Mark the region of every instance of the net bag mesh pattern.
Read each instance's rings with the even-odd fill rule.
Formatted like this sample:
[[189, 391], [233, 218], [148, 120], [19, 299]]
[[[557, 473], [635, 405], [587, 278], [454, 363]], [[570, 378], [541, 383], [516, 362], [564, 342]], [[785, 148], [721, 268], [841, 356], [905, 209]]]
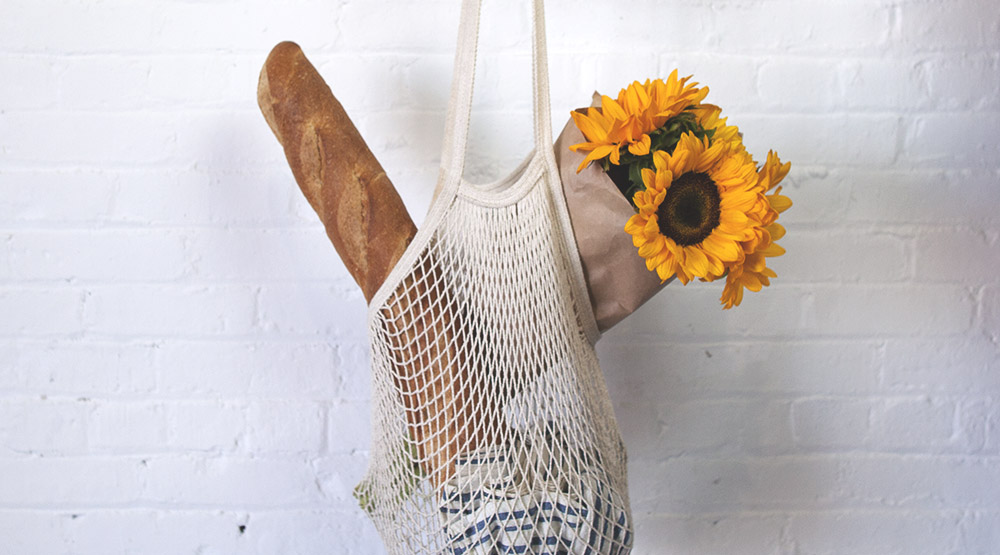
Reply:
[[392, 554], [624, 554], [631, 549], [631, 518], [627, 493], [625, 452], [594, 348], [596, 331], [552, 151], [541, 0], [534, 0], [535, 151], [506, 180], [485, 187], [461, 179], [471, 97], [479, 0], [464, 0], [449, 119], [450, 139], [446, 140], [439, 190], [423, 227], [372, 302], [369, 313], [373, 383], [373, 432], [370, 468], [355, 493]]

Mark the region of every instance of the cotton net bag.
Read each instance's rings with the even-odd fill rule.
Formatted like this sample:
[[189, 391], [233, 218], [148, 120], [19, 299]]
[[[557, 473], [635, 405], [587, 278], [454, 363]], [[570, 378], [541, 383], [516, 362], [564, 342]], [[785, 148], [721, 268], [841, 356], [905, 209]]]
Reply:
[[458, 46], [438, 188], [425, 223], [369, 305], [373, 387], [373, 431], [370, 467], [355, 492], [392, 554], [503, 554], [512, 553], [621, 554], [630, 552], [632, 528], [627, 489], [625, 451], [593, 346], [599, 335], [563, 191], [552, 141], [542, 0], [533, 0], [534, 150], [510, 176], [489, 185], [472, 184], [462, 178], [470, 116], [479, 18], [479, 0], [463, 0]]

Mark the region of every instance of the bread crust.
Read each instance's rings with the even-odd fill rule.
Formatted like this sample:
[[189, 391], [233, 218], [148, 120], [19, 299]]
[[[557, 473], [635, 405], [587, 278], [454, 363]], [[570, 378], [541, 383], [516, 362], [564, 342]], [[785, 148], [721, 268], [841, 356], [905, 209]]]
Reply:
[[[281, 42], [271, 51], [261, 72], [258, 87], [258, 102], [265, 119], [281, 144], [298, 185], [324, 225], [329, 238], [369, 303], [416, 234], [416, 228], [395, 188], [327, 84], [294, 42]], [[455, 458], [461, 452], [481, 445], [487, 432], [477, 413], [485, 408], [476, 396], [464, 358], [460, 333], [452, 324], [446, 290], [428, 294], [427, 284], [435, 282], [436, 266], [428, 254], [389, 296], [383, 314], [398, 361], [392, 378], [402, 403], [421, 468], [435, 486], [443, 484], [453, 472]]]
[[329, 238], [369, 302], [416, 234], [416, 228], [396, 190], [340, 103], [297, 44], [286, 41], [273, 47], [262, 69], [258, 85], [258, 103], [266, 121], [283, 147], [287, 159], [297, 183], [324, 225]]

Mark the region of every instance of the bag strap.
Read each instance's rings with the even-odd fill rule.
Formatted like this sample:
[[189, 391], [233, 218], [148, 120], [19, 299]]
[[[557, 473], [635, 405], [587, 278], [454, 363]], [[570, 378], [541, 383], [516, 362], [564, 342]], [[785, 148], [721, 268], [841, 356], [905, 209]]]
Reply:
[[[479, 31], [481, 0], [463, 0], [460, 17], [459, 34], [442, 153], [442, 163], [435, 196], [442, 192], [451, 198], [457, 190], [463, 175], [473, 96], [476, 58]], [[537, 152], [546, 152], [551, 161], [551, 167], [555, 167], [552, 136], [543, 0], [533, 0], [533, 44], [532, 48], [533, 74], [534, 141]]]

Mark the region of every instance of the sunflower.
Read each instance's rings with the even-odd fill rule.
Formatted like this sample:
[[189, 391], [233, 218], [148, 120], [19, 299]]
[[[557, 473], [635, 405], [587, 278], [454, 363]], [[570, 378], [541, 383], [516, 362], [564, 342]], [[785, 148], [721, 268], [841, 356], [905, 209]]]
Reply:
[[741, 245], [747, 253], [743, 262], [730, 268], [720, 301], [726, 309], [739, 305], [742, 300], [744, 288], [756, 292], [770, 284], [769, 279], [777, 276], [775, 272], [766, 266], [766, 258], [779, 256], [785, 253], [784, 249], [775, 242], [785, 235], [785, 228], [775, 221], [780, 213], [791, 207], [792, 203], [789, 198], [781, 194], [781, 187], [775, 187], [789, 173], [790, 163], [782, 164], [775, 153], [769, 152], [767, 160], [758, 173], [758, 189], [766, 192], [774, 189], [773, 193], [765, 196], [765, 205], [757, 210], [756, 215], [762, 225], [756, 229], [754, 240]]
[[703, 129], [711, 132], [711, 137], [713, 141], [727, 141], [740, 140], [739, 131], [737, 127], [727, 125], [727, 118], [721, 118], [721, 108], [715, 105], [709, 104], [699, 104], [691, 108], [691, 112], [694, 114], [697, 124]]
[[681, 137], [672, 153], [658, 151], [653, 154], [655, 170], [643, 169], [642, 174], [645, 190], [636, 193], [632, 200], [639, 211], [626, 222], [625, 230], [632, 235], [633, 241], [649, 270], [656, 271], [662, 281], [675, 276], [684, 284], [697, 277], [709, 281], [723, 277], [729, 268], [744, 262], [746, 255], [745, 244], [759, 243], [764, 232], [758, 230], [762, 223], [758, 213], [763, 196], [756, 166], [739, 140], [713, 141], [687, 133]]
[[634, 156], [648, 155], [653, 144], [650, 134], [664, 126], [667, 121], [678, 116], [701, 102], [709, 92], [707, 87], [698, 88], [696, 83], [687, 83], [691, 76], [678, 79], [676, 68], [665, 82], [660, 79], [643, 83], [636, 81], [620, 91], [617, 100], [603, 94], [600, 108], [589, 107], [585, 112], [575, 111], [570, 114], [588, 142], [571, 145], [570, 150], [589, 152], [578, 168], [578, 173], [591, 162], [608, 158], [611, 164], [618, 165], [623, 147]]

